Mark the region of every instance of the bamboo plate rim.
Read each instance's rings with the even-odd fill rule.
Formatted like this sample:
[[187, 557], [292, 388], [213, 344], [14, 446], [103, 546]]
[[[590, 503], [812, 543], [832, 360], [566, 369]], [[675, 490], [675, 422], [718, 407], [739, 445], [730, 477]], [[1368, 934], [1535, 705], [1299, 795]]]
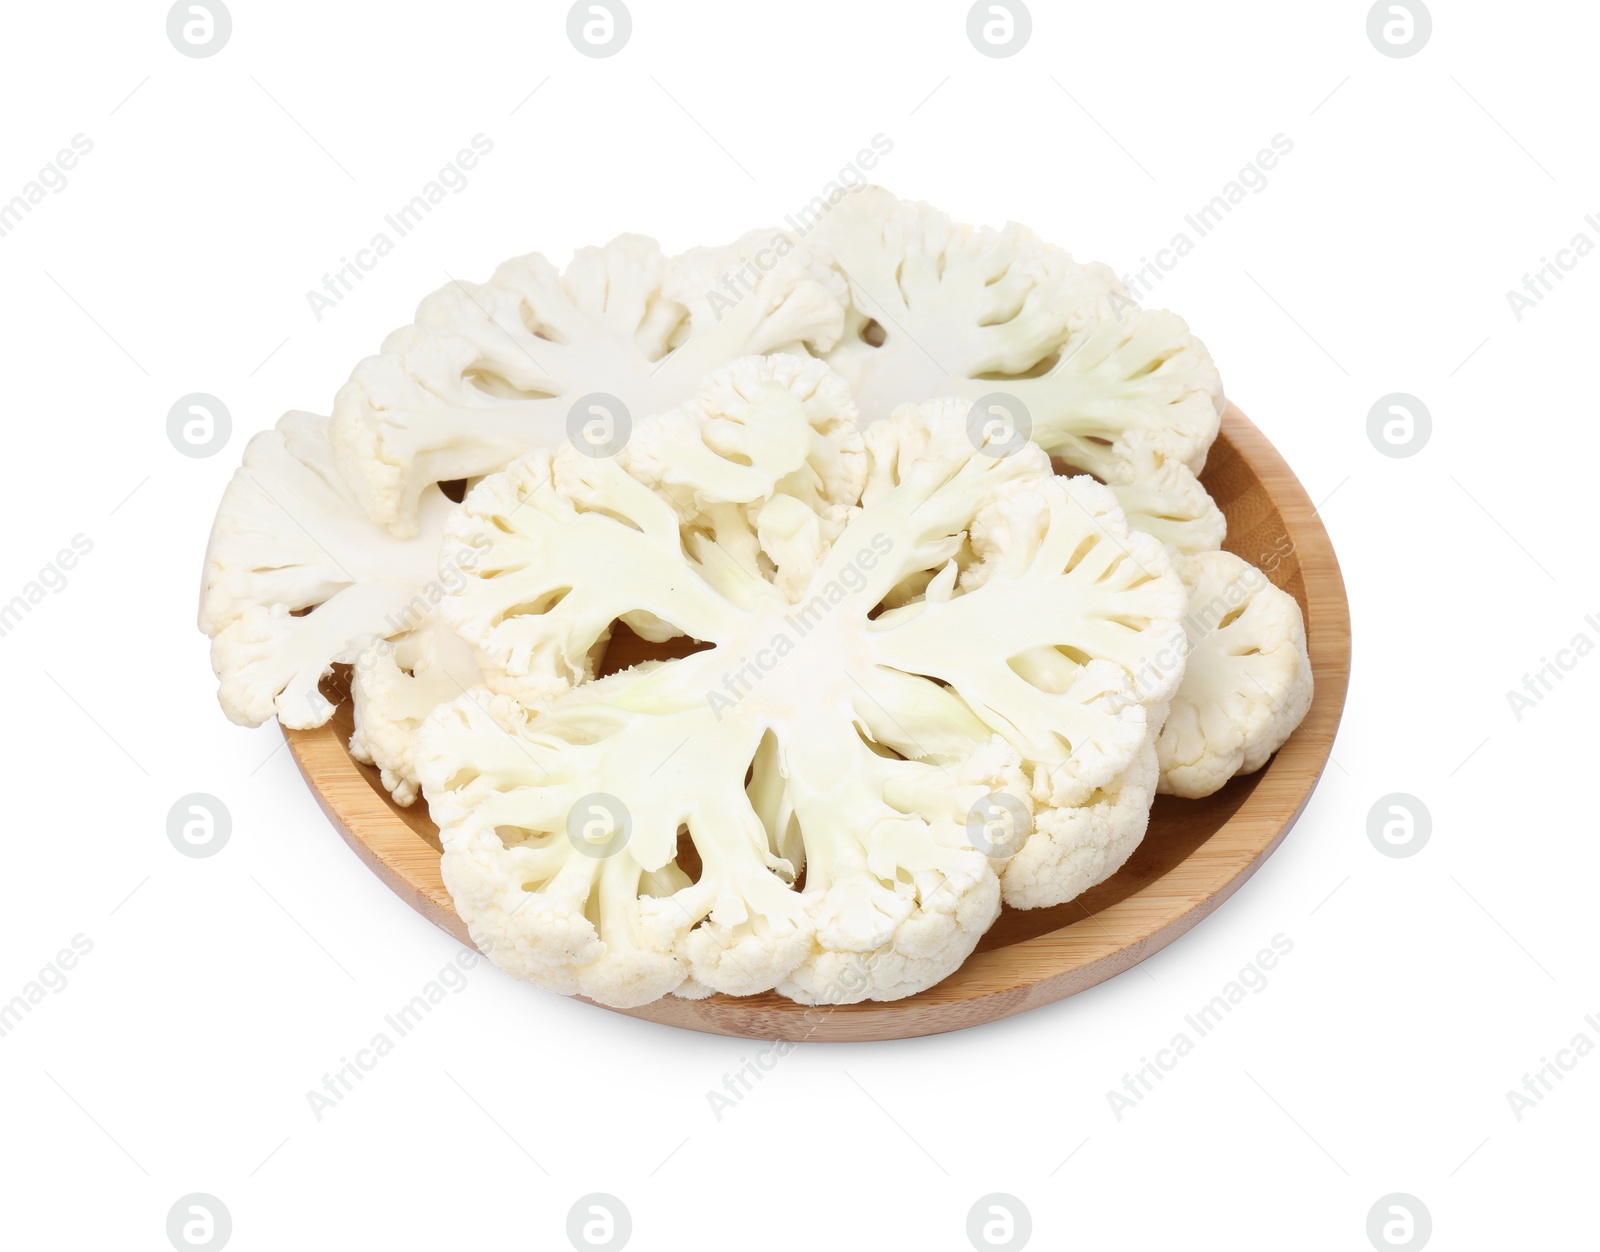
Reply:
[[[1314, 702], [1300, 727], [1261, 772], [1228, 785], [1249, 791], [1219, 827], [1166, 872], [1080, 919], [1035, 937], [976, 952], [947, 980], [906, 1000], [827, 1007], [800, 1006], [776, 994], [684, 1000], [671, 996], [621, 1013], [682, 1028], [723, 1035], [772, 1040], [853, 1041], [912, 1037], [955, 1030], [1011, 1016], [1065, 998], [1127, 970], [1189, 930], [1235, 892], [1273, 852], [1303, 812], [1328, 760], [1346, 699], [1350, 660], [1350, 618], [1342, 575], [1328, 535], [1303, 487], [1266, 437], [1231, 402], [1223, 414], [1218, 444], [1230, 445], [1268, 499], [1296, 558], [1315, 684]], [[347, 715], [314, 729], [283, 731], [297, 765], [333, 826], [379, 877], [418, 912], [466, 945], [472, 945], [440, 876], [440, 854], [421, 832], [431, 828], [423, 800], [403, 811], [389, 801], [371, 767], [359, 766], [346, 751]]]

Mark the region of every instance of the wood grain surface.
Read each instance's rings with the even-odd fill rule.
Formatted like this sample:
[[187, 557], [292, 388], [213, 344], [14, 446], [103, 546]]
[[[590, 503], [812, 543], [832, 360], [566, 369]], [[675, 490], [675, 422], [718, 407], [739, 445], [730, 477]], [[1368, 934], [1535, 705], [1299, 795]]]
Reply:
[[[1349, 674], [1350, 624], [1344, 585], [1332, 546], [1304, 491], [1272, 445], [1230, 404], [1201, 478], [1228, 518], [1227, 549], [1258, 566], [1298, 600], [1305, 615], [1316, 697], [1303, 724], [1264, 769], [1201, 801], [1158, 797], [1147, 835], [1128, 863], [1112, 878], [1066, 905], [1031, 912], [1007, 909], [961, 969], [940, 984], [909, 999], [809, 1009], [773, 993], [741, 998], [716, 995], [700, 1001], [668, 997], [626, 1013], [681, 1028], [759, 1039], [854, 1041], [920, 1036], [978, 1025], [1062, 999], [1122, 972], [1192, 928], [1231, 895], [1279, 844], [1305, 807], [1328, 758], [1345, 700]], [[376, 874], [429, 921], [471, 944], [440, 877], [438, 836], [422, 802], [401, 809], [383, 792], [374, 769], [356, 764], [346, 750], [352, 719], [347, 700], [327, 726], [285, 733], [296, 761], [333, 825]]]

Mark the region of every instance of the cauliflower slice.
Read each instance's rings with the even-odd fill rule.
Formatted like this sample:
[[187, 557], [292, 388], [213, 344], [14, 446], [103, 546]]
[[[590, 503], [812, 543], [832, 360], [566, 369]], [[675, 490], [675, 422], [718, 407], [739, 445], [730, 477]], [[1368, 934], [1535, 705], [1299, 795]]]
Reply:
[[1187, 665], [1158, 740], [1161, 792], [1192, 798], [1210, 795], [1236, 775], [1256, 772], [1287, 739], [1307, 713], [1313, 696], [1313, 680], [1301, 610], [1293, 596], [1271, 584], [1262, 572], [1229, 552], [1209, 552], [1184, 557], [1177, 567], [1190, 595], [1185, 621], [1189, 635]]
[[1013, 223], [999, 230], [959, 225], [927, 205], [900, 201], [879, 187], [851, 197], [824, 221], [818, 235], [850, 282], [851, 306], [844, 336], [824, 357], [850, 380], [865, 421], [884, 419], [898, 403], [951, 394], [972, 401], [1000, 394], [1018, 400], [1026, 411], [1032, 439], [1050, 453], [1112, 485], [1137, 486], [1143, 494], [1129, 497], [1129, 522], [1138, 527], [1146, 520], [1198, 522], [1181, 530], [1183, 551], [1221, 537], [1218, 514], [1195, 478], [1216, 435], [1224, 402], [1219, 377], [1204, 347], [1173, 313], [1139, 309], [1109, 268], [1082, 264]]
[[440, 573], [444, 518], [453, 505], [435, 486], [422, 494], [417, 536], [403, 541], [369, 520], [335, 467], [326, 418], [290, 412], [273, 429], [253, 437], [219, 507], [206, 554], [198, 624], [210, 637], [222, 708], [233, 722], [253, 727], [276, 715], [286, 728], [304, 729], [325, 724], [337, 707], [320, 692], [320, 683], [336, 663], [352, 665], [357, 729], [350, 746], [356, 759], [377, 765], [399, 804], [410, 804], [417, 793], [409, 742], [427, 699], [440, 702], [482, 680], [469, 647], [431, 625], [446, 584], [477, 558], [471, 548], [446, 548]]
[[[453, 282], [422, 301], [415, 323], [390, 334], [379, 355], [362, 360], [335, 400], [332, 436], [341, 469], [370, 516], [403, 537], [417, 532], [419, 501], [428, 484], [497, 472], [530, 447], [552, 447], [567, 436], [570, 417], [581, 398], [606, 396], [622, 402], [631, 418], [661, 411], [683, 401], [711, 370], [745, 354], [832, 346], [842, 331], [844, 288], [840, 279], [817, 261], [815, 248], [774, 232], [786, 245], [736, 299], [724, 289], [719, 267], [739, 265], [740, 245], [667, 259], [653, 240], [632, 235], [579, 251], [563, 273], [537, 253], [506, 261], [484, 284]], [[612, 422], [622, 418], [602, 403]]]
[[[1110, 490], [1087, 478], [1061, 479], [1033, 444], [1001, 455], [970, 440], [960, 400], [908, 407], [862, 436], [846, 391], [820, 362], [751, 359], [722, 370], [683, 408], [641, 423], [626, 454], [599, 462], [571, 448], [531, 453], [473, 490], [454, 538], [497, 532], [475, 585], [450, 596], [443, 613], [486, 645], [490, 675], [514, 672], [519, 693], [542, 693], [537, 708], [482, 687], [434, 711], [417, 734], [417, 769], [443, 841], [445, 880], [477, 944], [501, 966], [550, 988], [628, 1007], [667, 994], [781, 992], [805, 1003], [901, 998], [931, 986], [959, 966], [1000, 911], [997, 865], [971, 834], [972, 812], [1002, 793], [1027, 816], [1095, 803], [1148, 750], [1152, 710], [1171, 690], [1136, 691], [1133, 674], [1146, 653], [1181, 642], [1182, 585], [1158, 542], [1128, 533]], [[710, 648], [592, 680], [594, 660], [618, 620], [691, 636]], [[1027, 873], [1046, 879], [1093, 838], [1073, 835], [1041, 845]], [[659, 454], [689, 436], [681, 461]]]

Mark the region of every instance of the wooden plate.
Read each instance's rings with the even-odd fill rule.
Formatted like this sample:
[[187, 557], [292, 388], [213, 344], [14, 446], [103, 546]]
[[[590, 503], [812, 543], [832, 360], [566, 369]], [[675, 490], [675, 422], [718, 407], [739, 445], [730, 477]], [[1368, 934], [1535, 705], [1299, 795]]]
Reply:
[[[1115, 876], [1066, 905], [1031, 912], [1006, 909], [962, 968], [939, 985], [906, 1000], [808, 1009], [773, 993], [737, 998], [718, 995], [697, 1002], [670, 997], [626, 1012], [635, 1017], [706, 1032], [759, 1039], [854, 1041], [909, 1037], [955, 1030], [1007, 1017], [1072, 995], [1126, 970], [1197, 924], [1240, 886], [1276, 847], [1301, 813], [1326, 763], [1344, 703], [1349, 673], [1350, 623], [1342, 576], [1326, 533], [1298, 481], [1264, 436], [1231, 404], [1202, 479], [1228, 518], [1227, 548], [1266, 571], [1273, 582], [1297, 597], [1305, 616], [1316, 687], [1314, 702], [1303, 724], [1264, 769], [1201, 801], [1158, 797], [1145, 840]], [[470, 941], [441, 880], [439, 837], [422, 801], [408, 809], [392, 805], [372, 768], [356, 764], [346, 751], [352, 717], [347, 700], [327, 726], [285, 733], [294, 757], [333, 825], [382, 880], [425, 917], [467, 945]]]

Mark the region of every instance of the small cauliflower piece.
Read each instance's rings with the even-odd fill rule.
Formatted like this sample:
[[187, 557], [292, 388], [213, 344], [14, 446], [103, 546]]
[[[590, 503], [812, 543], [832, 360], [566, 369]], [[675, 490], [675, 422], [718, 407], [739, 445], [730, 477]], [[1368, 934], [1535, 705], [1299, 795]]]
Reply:
[[1124, 441], [1125, 462], [1110, 469], [1108, 482], [1131, 528], [1153, 536], [1179, 555], [1219, 551], [1226, 535], [1226, 517], [1187, 464], [1163, 455], [1146, 432], [1131, 432]]
[[[499, 471], [528, 448], [553, 446], [567, 438], [569, 419], [580, 399], [593, 396], [619, 400], [632, 420], [679, 404], [715, 368], [746, 354], [832, 346], [842, 330], [844, 288], [837, 276], [817, 262], [815, 248], [791, 239], [736, 297], [724, 288], [720, 266], [738, 266], [737, 251], [701, 250], [670, 260], [652, 239], [627, 234], [600, 248], [581, 249], [563, 273], [537, 253], [504, 262], [486, 284], [452, 282], [423, 301], [414, 323], [391, 334], [378, 354], [361, 362], [335, 400], [332, 436], [341, 469], [370, 517], [402, 536], [417, 533], [419, 500], [429, 484]], [[616, 427], [623, 418], [599, 400], [584, 410]]]
[[[1061, 479], [1031, 443], [1004, 453], [969, 437], [961, 400], [910, 406], [862, 434], [843, 384], [818, 361], [754, 357], [719, 371], [686, 406], [640, 423], [626, 451], [597, 461], [570, 447], [531, 453], [473, 489], [452, 539], [490, 538], [477, 583], [450, 596], [442, 612], [484, 651], [486, 672], [536, 707], [482, 687], [432, 712], [417, 735], [416, 768], [442, 836], [445, 880], [477, 944], [501, 966], [553, 989], [627, 1007], [664, 994], [780, 992], [808, 1004], [897, 999], [927, 988], [957, 969], [999, 913], [1003, 858], [973, 836], [973, 814], [999, 795], [1025, 817], [1099, 803], [1148, 750], [1154, 709], [1172, 689], [1137, 690], [1133, 674], [1145, 655], [1181, 642], [1182, 585], [1157, 541], [1128, 533], [1111, 491], [1087, 478]], [[1095, 878], [1094, 822], [1051, 835], [1025, 864], [1041, 900]], [[594, 662], [618, 620], [657, 639], [686, 634], [709, 648], [594, 680]], [[694, 848], [698, 877], [683, 870], [685, 841]]]
[[1211, 795], [1235, 776], [1259, 770], [1306, 716], [1313, 696], [1313, 680], [1302, 616], [1297, 600], [1268, 581], [1265, 574], [1233, 554], [1219, 551], [1186, 556], [1177, 566], [1190, 595], [1185, 621], [1188, 634], [1187, 665], [1158, 740], [1161, 792], [1192, 798]]
[[378, 641], [360, 651], [351, 674], [354, 725], [349, 747], [353, 758], [379, 768], [382, 784], [402, 807], [413, 803], [419, 791], [413, 756], [415, 732], [429, 711], [483, 681], [472, 649], [433, 613], [417, 628], [394, 639]]
[[219, 698], [231, 721], [253, 727], [275, 714], [286, 727], [306, 728], [324, 724], [335, 707], [318, 693], [318, 683], [336, 663], [353, 663], [371, 641], [404, 635], [430, 611], [423, 589], [437, 582], [444, 514], [451, 503], [432, 487], [421, 500], [419, 535], [400, 541], [368, 519], [335, 468], [325, 417], [290, 412], [273, 429], [253, 437], [219, 507], [206, 553], [199, 619], [201, 630], [213, 638], [212, 661], [220, 681]]

